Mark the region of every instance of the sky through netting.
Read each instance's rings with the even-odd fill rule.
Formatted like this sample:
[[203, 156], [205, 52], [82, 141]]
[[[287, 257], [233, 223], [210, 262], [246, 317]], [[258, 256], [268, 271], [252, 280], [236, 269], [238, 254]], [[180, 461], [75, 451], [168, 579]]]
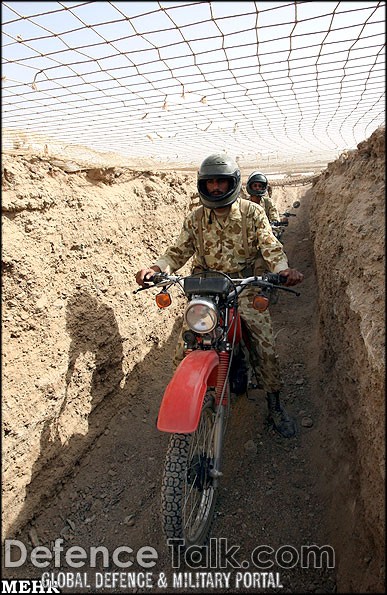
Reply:
[[84, 145], [99, 151], [112, 151], [131, 157], [145, 157], [196, 164], [208, 153], [224, 150], [242, 160], [335, 158], [342, 150], [354, 148], [384, 122], [385, 98], [385, 2], [150, 2], [2, 2], [2, 129], [21, 131], [57, 139], [69, 145]]

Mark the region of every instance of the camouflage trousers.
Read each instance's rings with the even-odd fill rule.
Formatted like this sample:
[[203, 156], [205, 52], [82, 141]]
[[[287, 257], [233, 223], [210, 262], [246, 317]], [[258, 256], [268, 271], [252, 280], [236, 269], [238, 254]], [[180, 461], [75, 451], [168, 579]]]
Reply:
[[[248, 354], [250, 359], [250, 363], [254, 370], [258, 386], [267, 392], [272, 392], [280, 390], [281, 386], [279, 360], [276, 353], [274, 337], [271, 318], [269, 311], [261, 313], [254, 309], [252, 305], [252, 294], [250, 291], [240, 298], [239, 312], [248, 329], [252, 349], [248, 349]], [[189, 328], [183, 323], [181, 331], [175, 351], [173, 363], [176, 367], [184, 357], [184, 346], [183, 333]]]

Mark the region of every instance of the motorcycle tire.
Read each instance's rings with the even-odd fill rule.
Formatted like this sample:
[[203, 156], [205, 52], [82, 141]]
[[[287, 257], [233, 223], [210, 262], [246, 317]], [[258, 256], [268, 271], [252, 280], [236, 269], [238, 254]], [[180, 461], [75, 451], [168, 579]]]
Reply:
[[195, 545], [200, 546], [206, 544], [214, 519], [217, 490], [209, 473], [214, 455], [214, 427], [215, 419], [214, 400], [213, 396], [207, 393], [204, 400], [198, 427], [192, 434], [175, 434], [171, 435], [165, 461], [161, 494], [163, 531], [167, 539], [184, 539], [183, 549]]

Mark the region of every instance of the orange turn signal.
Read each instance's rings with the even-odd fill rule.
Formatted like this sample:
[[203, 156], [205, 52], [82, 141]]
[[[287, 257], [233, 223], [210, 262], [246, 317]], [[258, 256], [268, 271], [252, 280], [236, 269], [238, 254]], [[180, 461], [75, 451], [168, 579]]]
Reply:
[[266, 296], [258, 295], [254, 297], [253, 302], [253, 308], [260, 312], [263, 312], [268, 308], [269, 304], [269, 300]]
[[171, 297], [169, 293], [165, 291], [161, 291], [160, 293], [155, 296], [156, 303], [159, 308], [164, 308], [168, 307], [171, 303]]

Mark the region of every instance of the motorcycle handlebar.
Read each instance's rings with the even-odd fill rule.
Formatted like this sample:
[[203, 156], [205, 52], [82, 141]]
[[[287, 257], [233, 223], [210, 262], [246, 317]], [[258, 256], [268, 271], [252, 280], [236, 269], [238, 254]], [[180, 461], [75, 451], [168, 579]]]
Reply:
[[[262, 287], [277, 286], [277, 288], [300, 295], [298, 292], [286, 287], [281, 287], [287, 283], [287, 277], [278, 273], [265, 273], [261, 276], [254, 276], [245, 278], [231, 279], [235, 289], [236, 293], [240, 293], [243, 289], [249, 285], [253, 285]], [[160, 272], [153, 275], [145, 280], [146, 285], [137, 289], [133, 293], [145, 290], [161, 284], [172, 284], [179, 283], [185, 278], [181, 276], [169, 275], [166, 273]]]
[[156, 271], [156, 273], [147, 279], [145, 279], [145, 282], [148, 282], [156, 284], [164, 280], [173, 280], [169, 278], [172, 276], [168, 276], [167, 273], [161, 272], [157, 273]]
[[239, 292], [246, 286], [250, 284], [262, 287], [276, 286], [276, 288], [293, 293], [298, 296], [300, 296], [300, 293], [294, 290], [287, 287], [281, 286], [287, 283], [287, 277], [278, 273], [266, 273], [259, 277], [251, 277], [244, 279], [233, 279], [233, 282], [241, 282], [236, 292]]
[[[278, 273], [265, 273], [261, 276], [257, 276], [238, 279], [233, 279], [233, 282], [241, 282], [242, 285], [248, 284], [254, 281], [257, 282], [267, 282], [276, 285], [286, 284], [287, 280], [287, 277]], [[168, 275], [167, 273], [159, 272], [161, 273], [156, 273], [146, 280], [146, 282], [156, 284], [161, 283], [164, 281], [173, 283], [178, 281], [183, 278], [180, 276]]]
[[286, 284], [287, 281], [287, 277], [278, 273], [266, 273], [265, 277], [268, 282], [277, 285]]

